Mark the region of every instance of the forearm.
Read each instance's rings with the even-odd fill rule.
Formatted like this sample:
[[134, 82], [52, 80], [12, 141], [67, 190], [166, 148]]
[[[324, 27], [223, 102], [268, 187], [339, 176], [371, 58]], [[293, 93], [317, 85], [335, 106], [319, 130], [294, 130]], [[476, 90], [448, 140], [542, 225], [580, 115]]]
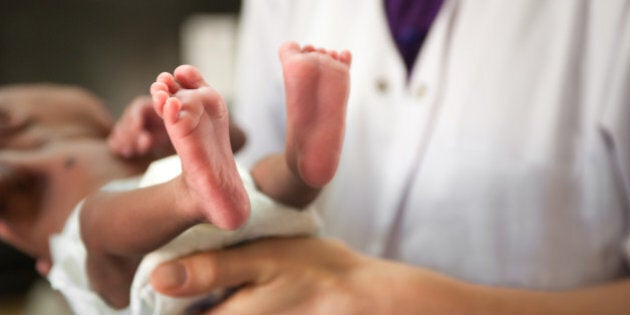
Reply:
[[534, 291], [499, 288], [477, 287], [478, 293], [477, 314], [569, 314], [573, 315], [588, 314], [627, 314], [630, 310], [630, 279], [621, 280], [600, 285], [579, 289], [563, 291]]
[[538, 315], [551, 314], [565, 314], [569, 315], [592, 314], [627, 314], [630, 309], [630, 279], [626, 279], [601, 285], [581, 289], [560, 291], [544, 291], [502, 288], [478, 285], [463, 282], [421, 269], [388, 262], [384, 264], [392, 264], [392, 268], [386, 268], [395, 273], [389, 275], [391, 288], [382, 291], [391, 291], [393, 298], [389, 299], [391, 304], [383, 306], [388, 310], [396, 310], [396, 314], [476, 314], [485, 315], [498, 314], [505, 315], [510, 314], [517, 315], [534, 314]]
[[362, 267], [355, 269], [351, 278], [354, 289], [358, 289], [365, 296], [355, 300], [355, 306], [360, 306], [360, 310], [355, 309], [353, 313], [390, 314], [436, 314], [445, 315], [478, 314], [472, 310], [479, 310], [479, 314], [490, 314], [485, 308], [485, 312], [481, 308], [483, 301], [479, 291], [474, 286], [422, 268], [391, 261], [367, 257], [363, 256], [365, 262]]
[[282, 153], [266, 157], [258, 162], [252, 170], [252, 176], [257, 187], [260, 191], [277, 201], [285, 204], [300, 208], [306, 206], [318, 196], [320, 190], [309, 187], [289, 169]]

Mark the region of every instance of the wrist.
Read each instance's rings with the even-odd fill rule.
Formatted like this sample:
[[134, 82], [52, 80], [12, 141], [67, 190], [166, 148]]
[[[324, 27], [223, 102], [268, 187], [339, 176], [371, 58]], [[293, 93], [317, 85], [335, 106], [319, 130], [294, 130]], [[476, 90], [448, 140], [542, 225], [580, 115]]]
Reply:
[[371, 262], [367, 264], [360, 276], [364, 278], [356, 283], [369, 283], [361, 289], [365, 291], [364, 301], [370, 301], [368, 313], [375, 314], [462, 314], [487, 314], [487, 306], [492, 296], [478, 286], [454, 279], [429, 270], [398, 263], [383, 260], [368, 258]]

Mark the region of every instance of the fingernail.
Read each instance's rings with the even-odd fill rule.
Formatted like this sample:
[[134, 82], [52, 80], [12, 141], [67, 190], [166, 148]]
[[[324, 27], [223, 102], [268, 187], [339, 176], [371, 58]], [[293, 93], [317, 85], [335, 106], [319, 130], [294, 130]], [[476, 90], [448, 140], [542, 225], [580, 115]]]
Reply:
[[167, 289], [173, 289], [181, 286], [185, 283], [187, 278], [187, 274], [184, 266], [180, 263], [169, 263], [164, 265], [157, 267], [153, 273], [153, 277], [155, 282], [159, 283], [160, 287]]

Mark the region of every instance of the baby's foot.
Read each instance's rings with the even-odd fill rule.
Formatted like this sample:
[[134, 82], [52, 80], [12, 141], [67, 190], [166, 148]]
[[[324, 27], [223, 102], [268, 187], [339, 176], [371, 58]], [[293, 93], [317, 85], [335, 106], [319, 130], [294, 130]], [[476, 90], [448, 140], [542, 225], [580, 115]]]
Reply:
[[347, 51], [339, 52], [316, 49], [311, 46], [301, 47], [295, 43], [290, 42], [283, 45], [279, 52], [284, 74], [287, 114], [287, 134], [285, 155], [290, 168], [296, 174], [308, 185], [315, 188], [320, 188], [329, 182], [335, 174], [340, 157], [345, 127], [346, 104], [349, 90], [349, 69], [351, 61], [351, 54]]
[[160, 74], [151, 88], [155, 110], [162, 117], [171, 141], [181, 160], [182, 166], [182, 177], [187, 193], [184, 199], [185, 207], [192, 204], [193, 215], [201, 216], [221, 229], [235, 229], [244, 224], [248, 217], [250, 208], [249, 200], [236, 167], [229, 140], [229, 121], [227, 109], [220, 95], [206, 83], [200, 73], [194, 67], [185, 65], [177, 68], [174, 72], [174, 76], [166, 73]]

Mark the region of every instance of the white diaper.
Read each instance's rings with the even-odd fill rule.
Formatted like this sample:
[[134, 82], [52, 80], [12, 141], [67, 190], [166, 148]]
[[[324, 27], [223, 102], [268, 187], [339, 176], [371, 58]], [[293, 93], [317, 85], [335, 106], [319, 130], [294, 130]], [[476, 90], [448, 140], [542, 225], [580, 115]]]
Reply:
[[[221, 248], [261, 237], [278, 236], [316, 235], [320, 222], [315, 211], [311, 209], [299, 210], [278, 204], [257, 190], [249, 173], [239, 167], [239, 172], [249, 196], [251, 204], [251, 214], [247, 223], [241, 228], [235, 231], [220, 230], [209, 224], [200, 224], [186, 231], [165, 246], [145, 256], [136, 272], [131, 289], [130, 307], [118, 311], [111, 308], [95, 293], [90, 290], [85, 268], [86, 250], [80, 238], [78, 219], [79, 204], [68, 220], [62, 233], [51, 237], [51, 249], [54, 265], [48, 277], [53, 287], [63, 292], [75, 314], [82, 315], [131, 314], [135, 315], [154, 314], [184, 314], [189, 307], [212, 304], [212, 300], [219, 300], [229, 288], [207, 295], [184, 299], [167, 297], [155, 292], [149, 283], [149, 275], [156, 266], [163, 262], [194, 252]], [[127, 181], [114, 182], [103, 190], [122, 190], [148, 186], [164, 182], [178, 175], [182, 171], [179, 157], [173, 156], [153, 163], [145, 174], [140, 183]]]

